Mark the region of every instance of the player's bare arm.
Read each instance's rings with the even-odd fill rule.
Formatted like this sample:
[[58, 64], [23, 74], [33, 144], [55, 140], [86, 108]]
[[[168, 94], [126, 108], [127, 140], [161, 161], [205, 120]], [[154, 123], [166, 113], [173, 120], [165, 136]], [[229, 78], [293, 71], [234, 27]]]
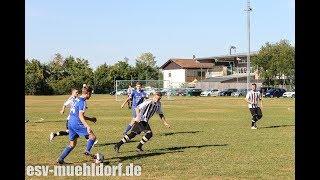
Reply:
[[134, 123], [138, 123], [140, 121], [141, 113], [140, 115], [141, 111], [138, 107], [135, 109], [136, 113], [136, 119], [135, 117]]
[[160, 118], [163, 122], [166, 127], [169, 128], [171, 127], [167, 122], [165, 117], [164, 114], [159, 114]]
[[65, 107], [67, 106], [63, 105], [61, 111], [60, 109], [60, 114], [63, 114], [65, 110]]
[[130, 97], [128, 97], [123, 103], [121, 106], [122, 109], [126, 103], [130, 100]]

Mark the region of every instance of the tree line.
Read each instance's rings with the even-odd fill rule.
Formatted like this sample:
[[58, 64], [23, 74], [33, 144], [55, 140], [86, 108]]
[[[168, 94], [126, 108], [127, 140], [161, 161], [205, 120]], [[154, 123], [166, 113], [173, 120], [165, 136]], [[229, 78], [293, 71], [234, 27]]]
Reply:
[[[25, 94], [32, 95], [55, 95], [68, 94], [71, 88], [76, 88], [80, 89], [84, 83], [92, 85], [95, 93], [100, 94], [108, 93], [114, 90], [114, 86], [115, 80], [159, 80], [163, 79], [158, 66], [156, 66], [156, 60], [152, 53], [149, 52], [140, 54], [136, 59], [135, 65], [128, 64], [128, 58], [125, 58], [112, 65], [108, 65], [105, 63], [98, 66], [94, 71], [90, 66], [88, 60], [71, 56], [64, 58], [58, 52], [49, 63], [42, 63], [38, 60], [34, 59], [29, 60], [25, 59]], [[260, 49], [257, 55], [252, 58], [252, 66], [257, 69], [264, 85], [272, 86], [281, 85], [291, 85], [291, 87], [295, 87], [295, 48], [286, 40], [280, 40], [279, 42], [272, 44], [267, 42]]]
[[147, 80], [145, 79], [154, 80], [162, 79], [162, 75], [157, 66], [155, 58], [150, 51], [146, 53], [142, 53], [136, 60], [135, 65], [128, 64], [128, 58], [125, 58], [112, 65], [108, 65], [105, 63], [98, 66], [94, 71], [90, 66], [88, 60], [71, 56], [63, 58], [61, 54], [57, 53], [52, 60], [47, 63], [41, 63], [38, 59], [25, 60], [25, 94], [30, 95], [61, 95], [70, 93], [71, 88], [75, 88], [80, 89], [84, 83], [87, 84], [92, 85], [96, 94], [101, 94], [108, 93], [114, 90], [114, 86], [115, 80], [123, 80], [132, 79]]
[[263, 80], [263, 84], [269, 86], [286, 85], [290, 85], [291, 87], [295, 87], [295, 47], [290, 44], [288, 40], [281, 40], [273, 44], [268, 42], [263, 45], [260, 49], [257, 55], [252, 58], [252, 63], [255, 69], [257, 69], [260, 76]]

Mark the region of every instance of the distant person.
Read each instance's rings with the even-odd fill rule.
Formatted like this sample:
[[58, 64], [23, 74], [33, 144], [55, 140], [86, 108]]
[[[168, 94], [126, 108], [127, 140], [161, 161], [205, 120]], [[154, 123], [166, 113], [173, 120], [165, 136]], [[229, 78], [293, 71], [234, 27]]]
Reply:
[[130, 96], [125, 100], [121, 106], [122, 109], [126, 103], [131, 99], [132, 99], [132, 117], [131, 121], [126, 128], [123, 134], [127, 134], [130, 130], [132, 127], [134, 123], [134, 121], [136, 117], [136, 113], [135, 109], [138, 105], [142, 103], [147, 96], [147, 95], [142, 88], [142, 84], [139, 82], [137, 82], [136, 85], [136, 90], [133, 90]]
[[[245, 100], [248, 104], [249, 109], [251, 113], [252, 117], [251, 129], [257, 129], [257, 121], [261, 119], [262, 117], [262, 112], [260, 108], [261, 107], [262, 109], [262, 96], [260, 92], [261, 91], [257, 91], [257, 86], [254, 82], [251, 87], [252, 87], [251, 91], [248, 92], [246, 96]], [[259, 103], [260, 101], [260, 105], [259, 107]]]

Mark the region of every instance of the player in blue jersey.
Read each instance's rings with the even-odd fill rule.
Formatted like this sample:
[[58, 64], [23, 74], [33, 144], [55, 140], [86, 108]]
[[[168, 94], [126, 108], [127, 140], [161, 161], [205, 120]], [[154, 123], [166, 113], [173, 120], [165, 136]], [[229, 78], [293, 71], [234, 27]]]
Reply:
[[132, 103], [132, 109], [131, 107], [132, 113], [132, 117], [131, 121], [126, 128], [123, 134], [126, 135], [130, 130], [135, 122], [136, 115], [136, 111], [135, 110], [137, 106], [143, 102], [146, 97], [147, 99], [147, 95], [142, 89], [142, 84], [139, 82], [137, 82], [136, 85], [136, 90], [133, 90], [130, 97], [127, 98], [121, 106], [122, 109], [124, 106], [130, 99], [131, 97]]
[[57, 161], [58, 164], [64, 164], [64, 160], [67, 155], [74, 149], [77, 143], [77, 138], [81, 136], [85, 137], [87, 140], [86, 150], [84, 154], [87, 155], [91, 155], [90, 152], [91, 149], [94, 144], [96, 137], [93, 132], [89, 125], [88, 125], [86, 121], [90, 121], [95, 122], [98, 120], [94, 117], [88, 117], [84, 115], [86, 108], [86, 100], [90, 99], [92, 92], [92, 88], [89, 86], [84, 86], [82, 89], [82, 94], [77, 100], [75, 104], [71, 108], [70, 113], [70, 117], [68, 122], [69, 134], [69, 140], [70, 140], [69, 144], [64, 150], [59, 157]]

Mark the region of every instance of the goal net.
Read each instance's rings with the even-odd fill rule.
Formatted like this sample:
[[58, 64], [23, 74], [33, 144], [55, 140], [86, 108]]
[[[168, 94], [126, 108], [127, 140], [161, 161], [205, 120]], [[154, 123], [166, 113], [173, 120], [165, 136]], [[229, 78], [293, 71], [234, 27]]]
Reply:
[[150, 98], [151, 97], [155, 94], [153, 93], [157, 92], [157, 91], [162, 93], [163, 97], [167, 97], [161, 99], [173, 100], [172, 86], [170, 86], [170, 82], [169, 81], [161, 80], [116, 80], [115, 89], [115, 97], [116, 101], [124, 101], [128, 96], [127, 90], [128, 90], [130, 84], [131, 86], [131, 87], [135, 89], [135, 86], [137, 82], [140, 82], [142, 84], [142, 88]]

